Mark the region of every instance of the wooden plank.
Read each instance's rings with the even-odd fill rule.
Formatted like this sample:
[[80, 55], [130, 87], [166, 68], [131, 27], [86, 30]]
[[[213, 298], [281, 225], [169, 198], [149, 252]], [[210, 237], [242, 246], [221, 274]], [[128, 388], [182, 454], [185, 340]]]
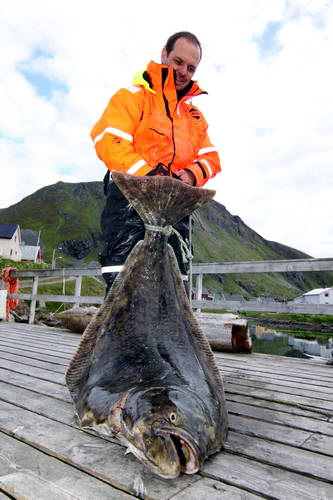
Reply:
[[36, 387], [32, 390], [23, 387], [15, 386], [6, 382], [0, 381], [0, 397], [2, 401], [15, 405], [67, 425], [74, 425], [74, 411], [72, 402], [69, 397], [63, 400], [54, 398], [50, 395], [36, 391]]
[[197, 480], [196, 476], [183, 475], [176, 480], [170, 481], [164, 481], [151, 473], [136, 459], [130, 455], [124, 455], [125, 448], [101, 438], [64, 425], [28, 411], [0, 401], [0, 430], [5, 433], [14, 437], [47, 454], [57, 458], [80, 469], [89, 474], [133, 495], [137, 495], [138, 488], [147, 498], [166, 499], [171, 497], [182, 490], [193, 482]]
[[27, 323], [5, 322], [0, 323], [0, 331], [4, 331], [8, 333], [15, 332], [25, 332], [40, 333], [42, 336], [47, 335], [55, 337], [59, 335], [63, 334], [69, 337], [75, 338], [78, 336], [70, 331], [61, 327], [51, 327], [44, 325], [28, 325]]
[[[242, 302], [238, 301], [214, 300], [210, 301], [204, 300], [192, 300], [192, 307], [198, 309], [208, 309], [217, 310], [219, 309], [237, 312], [244, 311], [286, 313], [292, 313], [328, 315], [333, 315], [333, 309], [332, 305], [316, 304], [307, 304], [288, 302], [290, 303], [285, 303], [273, 302], [263, 303], [255, 301], [246, 301]], [[14, 297], [13, 294], [8, 296]]]
[[283, 392], [287, 392], [290, 394], [303, 395], [306, 397], [312, 397], [318, 399], [322, 399], [333, 402], [333, 392], [331, 389], [321, 386], [307, 386], [303, 384], [291, 383], [286, 381], [282, 382], [280, 381], [276, 382], [258, 377], [255, 377], [245, 373], [241, 376], [240, 374], [224, 374], [225, 379], [230, 383], [240, 384], [253, 387], [264, 388]]
[[[227, 400], [227, 406], [229, 414], [248, 416], [258, 420], [277, 424], [281, 424], [285, 426], [301, 429], [333, 437], [333, 427], [332, 423], [312, 418], [306, 416], [296, 415], [285, 412], [254, 406], [251, 405]], [[262, 425], [257, 422], [257, 426]]]
[[[325, 482], [277, 467], [239, 456], [221, 453], [214, 456], [212, 460], [208, 460], [204, 466], [201, 474], [215, 479], [224, 481], [229, 484], [244, 488], [270, 499], [279, 500], [331, 500], [333, 497], [333, 486]], [[289, 459], [292, 460], [292, 454]]]
[[29, 389], [37, 393], [44, 393], [57, 399], [63, 400], [71, 402], [71, 399], [65, 386], [55, 383], [39, 379], [30, 378], [23, 374], [6, 370], [0, 368], [0, 381], [14, 385], [20, 387]]
[[225, 448], [228, 451], [268, 464], [278, 466], [291, 471], [311, 476], [316, 479], [333, 482], [333, 458], [328, 456], [287, 445], [266, 440], [234, 432], [230, 432]]
[[13, 294], [8, 294], [8, 297], [13, 298], [17, 298], [21, 300], [26, 300], [50, 302], [72, 303], [83, 304], [103, 304], [105, 298], [101, 296], [81, 296], [59, 295], [32, 294], [17, 294], [11, 293]]
[[[34, 323], [35, 315], [36, 303], [36, 299], [32, 299], [30, 305], [30, 309], [28, 322], [29, 324], [33, 324]], [[31, 295], [32, 297], [37, 295], [38, 285], [39, 276], [34, 276], [33, 278], [32, 291]]]
[[12, 277], [31, 277], [38, 276], [42, 278], [52, 277], [75, 276], [96, 276], [101, 275], [101, 267], [95, 268], [71, 268], [49, 269], [21, 270], [15, 270], [10, 273]]
[[5, 353], [0, 350], [0, 366], [1, 364], [1, 359], [8, 361], [12, 361], [20, 364], [29, 366], [41, 368], [56, 372], [57, 373], [64, 374], [66, 370], [66, 364], [59, 365], [61, 364], [51, 363], [44, 361], [28, 358], [24, 356], [10, 353]]
[[226, 370], [233, 371], [240, 374], [250, 374], [257, 371], [263, 380], [267, 377], [283, 376], [288, 378], [288, 381], [292, 377], [307, 384], [311, 382], [317, 385], [321, 385], [332, 384], [332, 379], [329, 372], [325, 371], [324, 374], [314, 366], [312, 366], [312, 371], [308, 372], [302, 369], [302, 367], [297, 367], [293, 368], [291, 361], [291, 366], [282, 364], [280, 368], [273, 366], [269, 371], [269, 367], [264, 362], [261, 368], [258, 363], [249, 364], [247, 365], [240, 361], [239, 365], [235, 364], [231, 365], [226, 365], [218, 360], [217, 364], [222, 371]]
[[[0, 476], [0, 487], [4, 488], [7, 493], [14, 496], [14, 498], [21, 500], [38, 499], [46, 498], [49, 500], [73, 500], [73, 496], [73, 495], [67, 493], [64, 489], [54, 485], [49, 481], [29, 472], [23, 471], [25, 472], [17, 472], [2, 476]], [[80, 500], [75, 495], [74, 499]]]
[[[75, 296], [79, 296], [81, 295], [82, 277], [83, 276], [77, 276], [75, 280], [75, 287], [74, 294]], [[80, 304], [76, 303], [75, 302], [74, 307], [78, 307], [79, 305]]]
[[55, 383], [63, 385], [65, 384], [64, 378], [63, 374], [60, 374], [56, 372], [43, 369], [26, 365], [12, 361], [8, 361], [0, 358], [0, 368], [6, 370], [11, 371], [25, 375], [29, 377], [33, 377]]
[[48, 333], [44, 334], [41, 332], [36, 332], [28, 330], [26, 331], [22, 331], [6, 332], [5, 336], [0, 330], [0, 338], [30, 340], [39, 341], [46, 343], [47, 342], [52, 342], [53, 344], [66, 345], [76, 347], [80, 338], [76, 333], [76, 338], [71, 338], [70, 335], [58, 334], [60, 335], [49, 335]]
[[267, 358], [265, 354], [259, 354], [253, 353], [250, 355], [235, 353], [232, 354], [233, 358], [221, 358], [221, 356], [231, 356], [227, 353], [215, 353], [215, 357], [219, 365], [222, 369], [224, 365], [241, 369], [248, 369], [271, 370], [271, 373], [284, 373], [289, 375], [293, 374], [296, 376], [311, 376], [317, 379], [329, 381], [332, 381], [330, 367], [325, 364], [325, 360], [318, 362], [319, 363], [310, 360], [299, 362], [298, 358], [292, 358], [280, 356], [272, 356], [273, 359]]
[[[22, 345], [20, 348], [20, 344], [19, 342], [14, 345], [22, 352], [35, 353], [46, 354], [52, 356], [56, 358], [62, 358], [65, 360], [69, 360], [73, 357], [71, 353], [65, 353], [57, 351], [55, 355], [53, 350], [34, 347], [29, 348], [29, 345]], [[2, 341], [1, 344], [3, 348], [9, 347], [9, 348], [13, 346], [13, 342], [8, 342]]]
[[[333, 439], [332, 437], [315, 434], [314, 434], [309, 437], [307, 441], [302, 444], [302, 448], [327, 454], [328, 455], [332, 457], [333, 455]], [[333, 468], [333, 463], [332, 466]]]
[[207, 478], [203, 478], [198, 481], [181, 492], [172, 497], [172, 500], [244, 500], [258, 500], [263, 498], [262, 496], [258, 496], [247, 491], [224, 483]]
[[331, 382], [323, 381], [315, 379], [313, 377], [301, 375], [296, 376], [292, 374], [286, 373], [282, 370], [280, 371], [284, 373], [280, 373], [273, 372], [269, 370], [262, 370], [254, 368], [249, 368], [245, 369], [227, 366], [225, 364], [219, 366], [225, 375], [230, 375], [234, 374], [234, 376], [242, 375], [245, 373], [250, 377], [256, 377], [266, 381], [281, 381], [282, 385], [287, 382], [291, 383], [295, 383], [305, 385], [310, 388], [313, 386], [316, 387], [324, 387], [328, 388], [333, 389], [333, 381]]
[[[218, 263], [197, 263], [192, 265], [192, 270], [193, 274], [222, 274], [237, 273], [262, 272], [266, 273], [273, 272], [310, 271], [324, 271], [333, 269], [333, 258], [319, 258], [315, 259], [311, 259], [274, 260], [256, 261], [228, 262]], [[97, 276], [101, 275], [101, 267], [87, 269], [85, 268], [55, 269], [41, 270], [37, 269], [33, 270], [18, 270], [10, 272], [12, 277], [35, 277], [33, 276], [45, 277], [82, 276]]]
[[75, 350], [76, 349], [72, 346], [60, 345], [51, 341], [47, 342], [43, 342], [42, 340], [35, 340], [27, 338], [23, 339], [17, 338], [8, 340], [2, 336], [0, 340], [2, 345], [5, 345], [9, 343], [12, 345], [17, 345], [33, 347], [41, 348], [46, 346], [50, 350], [51, 348], [53, 352], [72, 355]]
[[325, 436], [292, 427], [288, 427], [279, 424], [266, 422], [261, 420], [256, 420], [243, 416], [230, 415], [229, 420], [230, 430], [243, 434], [256, 437], [305, 449], [310, 451], [322, 453], [332, 457], [333, 451], [333, 437], [325, 435]]
[[264, 399], [280, 403], [296, 405], [300, 405], [306, 409], [314, 410], [315, 409], [328, 416], [326, 417], [331, 417], [333, 413], [333, 402], [327, 402], [321, 399], [317, 399], [309, 397], [301, 396], [280, 391], [272, 390], [265, 388], [261, 389], [257, 387], [251, 387], [250, 385], [238, 384], [234, 384], [226, 382], [225, 387], [226, 392], [235, 394], [250, 395], [257, 398]]
[[272, 371], [261, 371], [257, 366], [247, 369], [242, 367], [238, 368], [236, 366], [232, 368], [227, 367], [225, 368], [219, 363], [217, 363], [220, 370], [226, 376], [232, 375], [234, 373], [236, 377], [243, 378], [247, 375], [257, 374], [259, 379], [263, 381], [270, 379], [270, 378], [277, 383], [283, 385], [285, 379], [307, 387], [311, 390], [313, 386], [326, 387], [332, 391], [332, 379], [328, 379], [317, 375], [315, 370], [313, 370], [312, 378], [308, 379], [308, 375], [301, 376], [301, 372], [290, 372], [287, 368], [283, 371], [283, 366], [279, 372], [271, 370]]
[[243, 394], [230, 393], [226, 393], [226, 398], [228, 402], [245, 404], [249, 407], [254, 407], [254, 408], [271, 410], [274, 412], [278, 412], [285, 413], [291, 415], [296, 419], [300, 416], [310, 418], [315, 420], [324, 421], [330, 421], [326, 413], [316, 410], [312, 410], [304, 406], [295, 404], [294, 406], [291, 402], [276, 402], [269, 399], [261, 399], [254, 396], [250, 396]]
[[133, 497], [77, 469], [43, 453], [22, 442], [0, 432], [0, 486], [16, 498], [31, 500], [71, 499], [86, 500], [96, 499], [101, 500], [113, 499], [126, 500]]
[[247, 363], [258, 363], [277, 365], [284, 364], [288, 365], [292, 364], [292, 366], [305, 369], [310, 369], [311, 367], [315, 367], [315, 369], [325, 373], [329, 373], [329, 367], [326, 365], [325, 360], [315, 359], [289, 358], [290, 357], [279, 356], [268, 354], [258, 353], [254, 353], [249, 356], [244, 354], [234, 353], [236, 354], [222, 353], [217, 353], [216, 358], [232, 360], [237, 362], [240, 360], [246, 360]]
[[245, 273], [260, 273], [290, 272], [303, 271], [316, 271], [333, 270], [333, 258], [320, 258], [318, 259], [303, 259], [281, 260], [250, 261], [234, 262], [212, 263], [201, 263], [193, 264], [192, 269], [193, 274], [222, 274]]
[[34, 360], [39, 360], [48, 362], [50, 365], [54, 364], [62, 366], [68, 366], [68, 359], [54, 356], [52, 355], [47, 355], [30, 351], [23, 350], [17, 347], [15, 348], [8, 347], [4, 347], [0, 345], [0, 352], [5, 356], [5, 354], [10, 353], [17, 356], [23, 356], [27, 359]]

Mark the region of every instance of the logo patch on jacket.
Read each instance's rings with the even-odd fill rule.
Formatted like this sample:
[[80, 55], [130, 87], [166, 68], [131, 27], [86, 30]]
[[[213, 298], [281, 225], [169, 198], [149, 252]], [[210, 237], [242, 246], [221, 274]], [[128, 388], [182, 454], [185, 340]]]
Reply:
[[197, 108], [192, 107], [189, 111], [189, 112], [194, 119], [199, 120], [203, 117], [202, 116], [200, 112]]

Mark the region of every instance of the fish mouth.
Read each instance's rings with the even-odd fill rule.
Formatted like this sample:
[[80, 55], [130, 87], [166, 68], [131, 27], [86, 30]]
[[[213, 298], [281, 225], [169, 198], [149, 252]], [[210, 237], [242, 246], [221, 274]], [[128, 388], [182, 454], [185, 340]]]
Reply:
[[194, 474], [199, 470], [200, 466], [199, 454], [196, 446], [193, 442], [191, 438], [186, 431], [182, 430], [180, 431], [176, 429], [170, 428], [162, 428], [158, 430], [160, 434], [169, 436], [175, 448], [178, 458], [181, 472], [187, 474]]
[[136, 446], [133, 441], [129, 441], [125, 436], [121, 435], [117, 436], [121, 443], [127, 447], [126, 453], [132, 453], [154, 473], [164, 479], [174, 479], [178, 477], [180, 473], [193, 474], [199, 470], [200, 466], [199, 455], [194, 444], [189, 436], [185, 435], [184, 431], [178, 432], [179, 430], [169, 429], [159, 429], [147, 440], [143, 446]]

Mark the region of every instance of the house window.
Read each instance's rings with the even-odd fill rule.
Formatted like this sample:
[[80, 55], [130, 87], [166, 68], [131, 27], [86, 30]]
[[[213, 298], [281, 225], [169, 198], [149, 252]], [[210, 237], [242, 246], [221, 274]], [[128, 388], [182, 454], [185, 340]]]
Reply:
[[329, 297], [329, 293], [327, 291], [325, 294], [325, 297]]
[[12, 248], [10, 251], [10, 256], [12, 256], [13, 252]]

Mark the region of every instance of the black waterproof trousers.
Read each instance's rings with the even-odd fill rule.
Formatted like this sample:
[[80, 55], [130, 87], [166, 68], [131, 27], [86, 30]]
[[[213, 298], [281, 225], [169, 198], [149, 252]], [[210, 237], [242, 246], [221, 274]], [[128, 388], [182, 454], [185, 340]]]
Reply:
[[[101, 228], [104, 241], [104, 248], [102, 252], [99, 256], [99, 260], [102, 267], [123, 265], [132, 250], [138, 241], [143, 240], [145, 231], [143, 223], [139, 216], [132, 206], [123, 195], [115, 183], [111, 179], [108, 171], [104, 179], [104, 193], [106, 197], [105, 206], [101, 216]], [[169, 238], [168, 242], [172, 246], [176, 256], [180, 270], [182, 275], [187, 275], [188, 271], [188, 264], [183, 262], [179, 241], [176, 235], [172, 234]], [[181, 235], [187, 245], [189, 245], [189, 217], [186, 217], [179, 222], [174, 227]], [[107, 286], [107, 292], [111, 287], [118, 273], [116, 272], [104, 272], [103, 277]]]

